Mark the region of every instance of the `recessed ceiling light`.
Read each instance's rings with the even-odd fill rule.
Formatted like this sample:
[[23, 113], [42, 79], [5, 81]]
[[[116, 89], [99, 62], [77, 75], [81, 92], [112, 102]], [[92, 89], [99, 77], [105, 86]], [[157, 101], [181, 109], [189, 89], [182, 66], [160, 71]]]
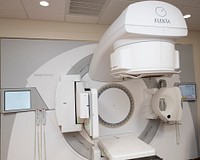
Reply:
[[40, 1], [40, 5], [45, 7], [49, 6], [49, 3], [46, 1]]
[[187, 15], [184, 15], [185, 20], [186, 19], [191, 17], [191, 15], [189, 14], [185, 14]]

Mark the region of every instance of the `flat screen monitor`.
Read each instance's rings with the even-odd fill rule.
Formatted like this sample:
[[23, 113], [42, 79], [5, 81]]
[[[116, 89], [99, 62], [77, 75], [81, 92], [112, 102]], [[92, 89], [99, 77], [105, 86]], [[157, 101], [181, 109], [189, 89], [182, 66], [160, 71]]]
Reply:
[[179, 83], [178, 86], [180, 89], [182, 96], [182, 100], [185, 101], [195, 101], [197, 99], [196, 88], [196, 84], [194, 83]]
[[31, 91], [29, 90], [5, 90], [4, 93], [4, 109], [5, 113], [7, 111], [12, 111], [27, 110], [31, 109]]

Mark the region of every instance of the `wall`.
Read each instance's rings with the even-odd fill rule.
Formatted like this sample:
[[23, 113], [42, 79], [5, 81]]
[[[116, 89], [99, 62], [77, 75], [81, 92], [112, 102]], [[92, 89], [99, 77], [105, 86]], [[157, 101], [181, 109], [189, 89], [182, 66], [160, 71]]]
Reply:
[[[1, 83], [1, 87], [4, 88], [18, 88], [26, 86], [27, 80], [28, 77], [37, 69], [51, 59], [64, 52], [67, 50], [70, 50], [77, 47], [85, 45], [90, 44], [90, 42], [82, 41], [57, 40], [49, 40], [19, 39], [1, 39], [1, 77], [2, 75]], [[14, 83], [13, 79], [15, 79]]]
[[[197, 94], [198, 98], [197, 103], [197, 114], [198, 122], [197, 122], [199, 127], [198, 128], [199, 136], [197, 137], [200, 137], [200, 101], [199, 103], [200, 95], [199, 93], [200, 89], [200, 71], [199, 73], [200, 65], [200, 32], [194, 31], [189, 31], [189, 32], [188, 36], [177, 41], [177, 43], [184, 44], [192, 44], [193, 46], [193, 54], [195, 70], [195, 80], [197, 84]], [[200, 153], [200, 143], [199, 145], [199, 155]]]
[[9, 38], [26, 38], [31, 39], [29, 38], [40, 39], [64, 39], [77, 40], [98, 41], [107, 28], [109, 26], [105, 25], [88, 24], [72, 23], [59, 22], [39, 21], [24, 20], [8, 19], [1, 19], [0, 17], [0, 37]]

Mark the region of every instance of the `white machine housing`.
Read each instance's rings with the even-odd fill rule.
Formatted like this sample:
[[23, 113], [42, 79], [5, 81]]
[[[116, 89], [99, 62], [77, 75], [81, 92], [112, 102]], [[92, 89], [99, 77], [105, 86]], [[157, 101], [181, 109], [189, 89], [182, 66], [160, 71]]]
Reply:
[[179, 88], [177, 87], [165, 87], [163, 88], [158, 89], [156, 88], [150, 89], [146, 89], [144, 93], [145, 99], [145, 117], [148, 119], [155, 119], [160, 118], [163, 122], [174, 123], [180, 123], [180, 122], [182, 118], [183, 111], [182, 104], [182, 96]]
[[179, 9], [172, 5], [164, 2], [156, 1], [143, 1], [145, 2], [140, 2], [129, 5], [108, 29], [103, 36], [94, 54], [90, 67], [89, 74], [92, 79], [100, 81], [118, 81], [123, 79], [123, 77], [140, 78], [147, 76], [155, 76], [170, 75], [176, 73], [175, 69], [179, 68], [179, 55], [174, 46], [174, 39], [188, 35], [187, 34], [187, 27], [182, 14]]
[[[168, 3], [157, 1], [145, 1], [133, 4], [128, 7], [110, 27], [103, 36], [97, 48], [94, 53], [90, 66], [89, 71], [90, 78], [99, 81], [104, 81], [106, 82], [124, 80], [124, 78], [142, 78], [148, 76], [169, 76], [178, 72], [175, 70], [179, 68], [179, 53], [175, 50], [174, 39], [180, 37], [187, 35], [187, 26], [180, 10]], [[61, 128], [62, 133], [73, 132], [79, 132], [84, 128], [92, 139], [98, 139], [99, 141], [99, 147], [108, 159], [114, 160], [129, 159], [147, 156], [151, 156], [156, 154], [154, 149], [137, 138], [133, 135], [126, 135], [112, 139], [99, 139], [98, 117], [97, 98], [97, 93], [92, 91], [88, 92], [84, 89], [80, 78], [76, 75], [63, 75], [58, 85], [57, 94], [57, 98], [56, 113], [58, 119], [58, 123]], [[169, 120], [176, 121], [181, 119], [181, 114], [176, 114], [180, 112], [179, 101], [173, 101], [177, 96], [176, 89], [166, 89], [160, 89], [152, 96], [151, 104], [154, 114], [165, 122]], [[177, 109], [172, 111], [168, 110], [174, 106], [170, 105], [175, 102]], [[166, 112], [161, 110], [160, 107], [166, 107]], [[65, 118], [69, 116], [70, 120], [67, 122]], [[70, 95], [65, 94], [69, 91]], [[169, 99], [170, 95], [174, 98]], [[180, 99], [180, 94], [178, 98]], [[169, 113], [171, 117], [169, 118]]]
[[[95, 139], [99, 137], [99, 126], [98, 115], [97, 90], [92, 88], [86, 92], [83, 86], [83, 82], [80, 81], [81, 79], [80, 75], [62, 75], [56, 89], [56, 103], [55, 108], [58, 125], [60, 126], [61, 130], [62, 133], [73, 132], [77, 132], [83, 130], [83, 126], [84, 127], [88, 134], [92, 139]], [[67, 116], [67, 121], [66, 119]]]

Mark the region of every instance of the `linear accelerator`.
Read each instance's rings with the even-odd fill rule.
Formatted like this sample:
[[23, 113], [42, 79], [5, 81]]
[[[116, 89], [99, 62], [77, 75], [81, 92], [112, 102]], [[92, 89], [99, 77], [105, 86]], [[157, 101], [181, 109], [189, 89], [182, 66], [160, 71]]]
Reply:
[[[179, 53], [175, 48], [175, 39], [187, 36], [187, 27], [182, 14], [179, 9], [172, 5], [164, 2], [156, 1], [146, 1], [134, 3], [127, 7], [108, 29], [100, 40], [99, 44], [86, 46], [81, 48], [83, 53], [80, 59], [72, 60], [71, 64], [60, 69], [53, 71], [56, 77], [52, 81], [52, 88], [48, 88], [51, 96], [47, 96], [44, 79], [38, 82], [34, 76], [30, 76], [27, 84], [30, 88], [18, 90], [20, 93], [25, 90], [25, 94], [31, 92], [34, 86], [38, 91], [38, 98], [43, 103], [47, 103], [38, 108], [30, 106], [19, 109], [10, 107], [7, 111], [4, 107], [3, 113], [17, 112], [31, 110], [36, 111], [36, 127], [39, 136], [38, 141], [38, 146], [34, 149], [38, 151], [35, 155], [39, 160], [43, 160], [46, 156], [46, 149], [42, 148], [45, 137], [40, 131], [46, 124], [46, 118], [45, 110], [53, 110], [55, 114], [56, 129], [66, 148], [68, 147], [68, 152], [72, 159], [88, 159], [99, 160], [103, 159], [118, 160], [144, 158], [160, 159], [157, 155], [156, 151], [150, 144], [159, 129], [160, 122], [176, 125], [177, 130], [177, 144], [180, 144], [179, 129], [179, 124], [182, 118], [182, 96], [180, 90], [177, 86], [168, 87], [165, 80], [156, 81], [159, 77], [169, 77], [179, 73]], [[101, 130], [112, 129], [119, 129], [130, 122], [135, 111], [134, 100], [129, 89], [120, 83], [131, 79], [143, 79], [146, 88], [143, 92], [145, 101], [144, 106], [145, 117], [147, 121], [146, 125], [140, 134], [136, 135], [129, 132], [121, 134], [101, 136], [99, 128], [102, 124]], [[123, 92], [128, 98], [130, 104], [130, 108], [124, 119], [119, 122], [109, 122], [103, 119], [99, 114], [98, 100], [108, 89], [117, 89]], [[83, 80], [88, 74], [90, 80], [102, 83], [100, 89], [92, 88]], [[16, 95], [17, 90], [5, 90], [1, 97], [4, 103], [8, 103], [10, 97], [6, 94], [13, 91]], [[46, 66], [38, 70], [42, 71], [48, 68]], [[70, 53], [79, 51], [75, 49]], [[43, 136], [43, 142], [39, 143]], [[52, 64], [56, 66], [52, 59]], [[66, 67], [68, 71], [65, 71]], [[43, 100], [39, 98], [41, 96]]]

